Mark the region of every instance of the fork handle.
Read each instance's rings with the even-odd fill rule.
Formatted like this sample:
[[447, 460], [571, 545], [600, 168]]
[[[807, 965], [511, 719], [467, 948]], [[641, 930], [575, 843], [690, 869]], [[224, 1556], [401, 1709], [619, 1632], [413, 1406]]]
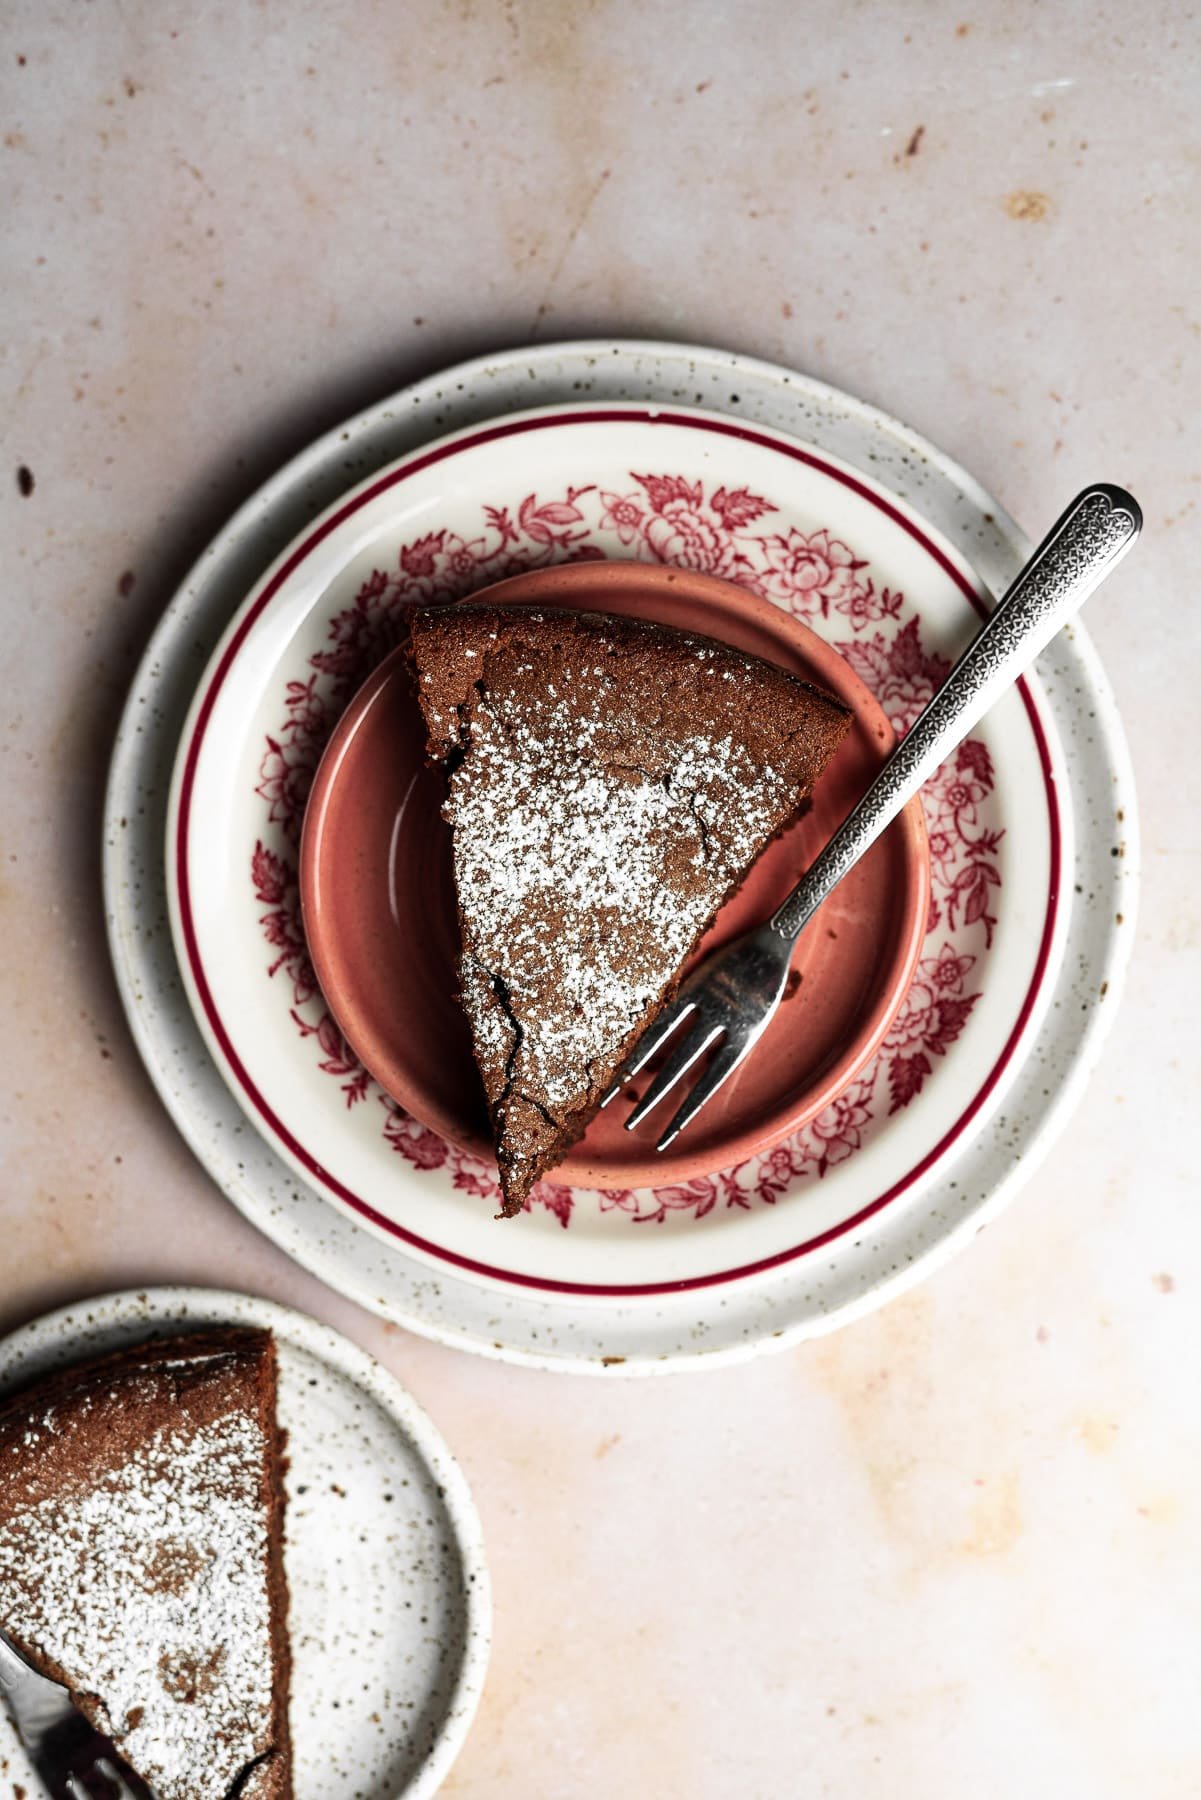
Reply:
[[862, 798], [770, 920], [768, 927], [789, 942], [795, 941], [819, 905], [1003, 693], [1020, 676], [1133, 545], [1143, 522], [1140, 507], [1130, 494], [1111, 484], [1094, 484], [1076, 497], [1002, 596], [987, 621]]

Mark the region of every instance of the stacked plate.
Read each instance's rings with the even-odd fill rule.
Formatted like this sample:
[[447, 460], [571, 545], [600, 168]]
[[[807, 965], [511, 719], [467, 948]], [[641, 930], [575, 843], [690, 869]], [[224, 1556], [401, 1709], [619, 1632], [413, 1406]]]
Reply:
[[520, 1220], [497, 1223], [488, 1163], [398, 1108], [359, 1063], [313, 977], [299, 906], [299, 834], [317, 762], [348, 702], [394, 644], [407, 606], [454, 599], [524, 571], [604, 556], [733, 580], [825, 640], [901, 730], [915, 717], [1028, 549], [1015, 527], [967, 475], [897, 422], [789, 372], [711, 351], [623, 343], [555, 346], [464, 366], [380, 405], [313, 446], [259, 492], [212, 545], [169, 608], [139, 671], [113, 760], [106, 820], [106, 887], [112, 950], [132, 1027], [153, 1079], [190, 1144], [231, 1199], [286, 1250], [337, 1288], [412, 1329], [486, 1354], [558, 1368], [637, 1372], [736, 1358], [831, 1327], [911, 1281], [974, 1231], [1032, 1167], [1079, 1090], [1115, 1002], [1133, 915], [1134, 803], [1120, 725], [1085, 634], [1066, 632], [926, 789], [930, 900], [913, 980], [875, 1055], [792, 1137], [737, 1164], [640, 1185], [543, 1183]]

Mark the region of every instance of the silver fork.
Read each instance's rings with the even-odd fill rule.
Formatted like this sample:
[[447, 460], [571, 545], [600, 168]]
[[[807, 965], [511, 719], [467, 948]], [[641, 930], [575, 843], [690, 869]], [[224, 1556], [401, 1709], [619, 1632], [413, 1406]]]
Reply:
[[73, 1705], [65, 1689], [34, 1670], [0, 1632], [0, 1691], [7, 1701], [26, 1749], [52, 1800], [155, 1800], [151, 1790], [119, 1760], [112, 1744], [91, 1726], [82, 1713]]
[[689, 1028], [624, 1125], [634, 1130], [711, 1048], [713, 1056], [655, 1147], [662, 1152], [679, 1136], [746, 1058], [780, 1005], [796, 941], [820, 904], [1009, 686], [1021, 675], [1135, 542], [1143, 521], [1139, 506], [1130, 494], [1110, 484], [1095, 484], [1078, 494], [1001, 598], [986, 623], [887, 762], [873, 784], [770, 920], [713, 953], [683, 985], [678, 995], [643, 1034], [601, 1104], [606, 1107], [687, 1022]]

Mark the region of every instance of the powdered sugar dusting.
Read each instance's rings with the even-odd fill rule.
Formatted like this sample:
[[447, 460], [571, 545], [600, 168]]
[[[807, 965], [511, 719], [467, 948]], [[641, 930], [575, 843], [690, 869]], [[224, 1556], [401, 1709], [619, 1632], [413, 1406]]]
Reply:
[[[267, 1584], [267, 1517], [261, 1500], [262, 1438], [254, 1418], [236, 1412], [186, 1433], [165, 1428], [82, 1492], [41, 1500], [0, 1529], [0, 1618], [100, 1698], [123, 1753], [166, 1800], [221, 1800], [241, 1771], [269, 1742], [272, 1667]], [[42, 1432], [56, 1430], [53, 1418], [43, 1421]]]
[[[645, 719], [622, 718], [622, 694], [591, 644], [582, 644], [582, 667], [563, 660], [540, 693], [507, 687], [494, 670], [486, 694], [471, 711], [468, 755], [451, 779], [447, 815], [454, 828], [456, 878], [465, 916], [464, 985], [485, 1077], [495, 1102], [502, 1077], [509, 1091], [535, 1095], [551, 1110], [569, 1109], [588, 1096], [591, 1067], [605, 1065], [646, 1013], [734, 881], [796, 800], [783, 775], [755, 761], [727, 730], [673, 729], [669, 694], [649, 735]], [[506, 992], [521, 995], [520, 1025], [506, 1001]], [[725, 668], [732, 681], [751, 680], [750, 670]]]

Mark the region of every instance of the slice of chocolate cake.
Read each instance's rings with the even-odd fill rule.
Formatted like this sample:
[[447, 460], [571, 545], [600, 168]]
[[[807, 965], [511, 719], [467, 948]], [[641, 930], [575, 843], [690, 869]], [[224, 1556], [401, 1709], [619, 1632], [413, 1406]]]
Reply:
[[269, 1331], [228, 1328], [152, 1342], [65, 1371], [0, 1403], [0, 1627], [33, 1666], [68, 1688], [77, 1705], [163, 1800], [290, 1800], [292, 1785], [287, 1706], [290, 1668], [282, 1546], [281, 1437], [276, 1423], [276, 1347]]
[[799, 816], [817, 777], [849, 726], [842, 704], [773, 666], [696, 635], [600, 614], [505, 611], [467, 605], [417, 614], [412, 625], [413, 657], [431, 753], [446, 764], [462, 942], [461, 985], [494, 1130], [506, 1214], [517, 1212], [531, 1188], [585, 1129], [627, 1051], [678, 984], [683, 964], [764, 846]]

